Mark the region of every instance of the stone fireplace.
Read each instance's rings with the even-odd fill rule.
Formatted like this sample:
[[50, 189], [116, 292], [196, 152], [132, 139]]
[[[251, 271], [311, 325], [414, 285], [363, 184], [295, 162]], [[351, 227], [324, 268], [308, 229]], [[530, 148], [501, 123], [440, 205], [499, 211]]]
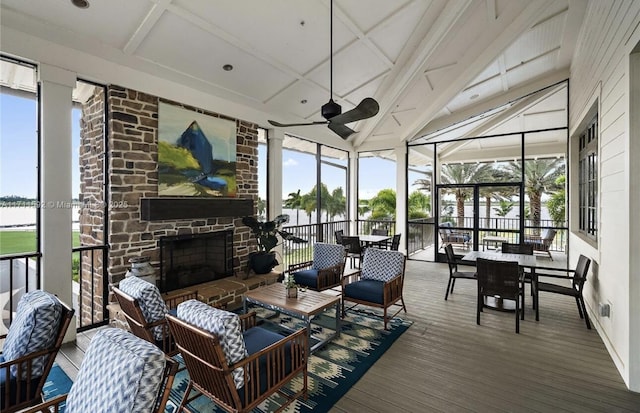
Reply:
[[[151, 207], [173, 200], [158, 196], [158, 115], [159, 97], [117, 86], [110, 85], [105, 94], [98, 94], [90, 100], [91, 106], [84, 107], [81, 128], [82, 147], [80, 154], [80, 165], [83, 182], [81, 197], [84, 202], [80, 212], [80, 226], [82, 245], [110, 245], [104, 257], [107, 263], [107, 275], [99, 271], [93, 274], [93, 282], [98, 285], [115, 285], [122, 279], [129, 268], [128, 260], [133, 257], [146, 256], [159, 274], [164, 254], [160, 245], [167, 239], [189, 239], [197, 235], [223, 232], [226, 239], [232, 240], [231, 246], [223, 247], [225, 253], [224, 268], [214, 269], [215, 277], [223, 275], [229, 278], [243, 274], [249, 255], [256, 247], [249, 228], [242, 224], [240, 217], [256, 213], [255, 205], [258, 195], [257, 168], [257, 128], [255, 124], [174, 102], [169, 103], [212, 116], [234, 121], [236, 125], [236, 199], [220, 199], [206, 208], [195, 208], [208, 213], [165, 217], [148, 218], [144, 213], [145, 202], [154, 199], [160, 200]], [[81, 304], [99, 314], [104, 310], [104, 303], [96, 297], [86, 297]], [[102, 116], [106, 116], [107, 142], [103, 150], [99, 141], [100, 135], [95, 126], [100, 125]], [[235, 208], [238, 202], [248, 203], [248, 210]], [[108, 178], [103, 185], [100, 180], [106, 168]], [[224, 201], [232, 207], [218, 208]], [[235, 214], [228, 213], [227, 209], [234, 209]], [[114, 302], [112, 295], [108, 301]]]
[[160, 272], [159, 285], [160, 291], [164, 293], [227, 277], [233, 275], [233, 231], [229, 230], [202, 234], [194, 234], [162, 237], [159, 241], [160, 249]]

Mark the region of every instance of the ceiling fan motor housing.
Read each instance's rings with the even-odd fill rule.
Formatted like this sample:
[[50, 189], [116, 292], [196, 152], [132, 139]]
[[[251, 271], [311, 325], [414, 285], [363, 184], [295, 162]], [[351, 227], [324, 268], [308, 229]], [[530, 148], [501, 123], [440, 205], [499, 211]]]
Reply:
[[331, 98], [328, 102], [321, 107], [321, 114], [324, 118], [328, 120], [336, 116], [341, 114], [342, 112], [341, 106], [333, 101]]

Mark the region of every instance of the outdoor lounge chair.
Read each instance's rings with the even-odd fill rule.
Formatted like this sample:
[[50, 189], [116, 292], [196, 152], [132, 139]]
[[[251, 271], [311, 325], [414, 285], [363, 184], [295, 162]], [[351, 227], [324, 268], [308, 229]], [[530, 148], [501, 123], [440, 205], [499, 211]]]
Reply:
[[107, 328], [97, 332], [92, 339], [82, 362], [76, 378], [68, 394], [58, 396], [23, 413], [50, 412], [58, 412], [62, 404], [67, 403], [64, 407], [66, 413], [108, 413], [115, 412], [164, 413], [176, 372], [178, 363], [170, 359], [157, 347], [123, 330], [115, 328]]
[[[367, 248], [364, 254], [361, 270], [344, 277], [342, 281], [342, 317], [346, 315], [345, 304], [346, 300], [355, 303], [350, 309], [360, 304], [383, 309], [384, 328], [386, 331], [388, 322], [403, 309], [406, 314], [406, 308], [403, 298], [403, 286], [406, 258], [404, 254], [398, 251], [382, 250], [375, 248]], [[397, 304], [400, 308], [392, 315], [388, 316], [388, 308]]]
[[4, 341], [3, 349], [0, 355], [0, 411], [9, 413], [17, 411], [40, 402], [42, 390], [72, 318], [74, 311], [52, 294], [41, 290], [34, 290], [23, 295], [19, 301], [16, 314], [7, 334], [0, 336]]
[[554, 238], [557, 232], [555, 229], [546, 229], [541, 236], [526, 235], [524, 239], [524, 244], [533, 246], [534, 251], [539, 251], [548, 254], [549, 258], [553, 260], [550, 250]]
[[439, 231], [443, 244], [459, 244], [468, 249], [469, 243], [471, 240], [471, 236], [469, 232], [452, 229], [452, 224], [449, 222], [444, 222], [440, 224]]
[[345, 250], [342, 245], [322, 243], [314, 243], [313, 260], [296, 264], [289, 265], [289, 273], [293, 275], [296, 284], [302, 286], [318, 291], [320, 291], [341, 285], [340, 284], [345, 264]]
[[169, 330], [165, 315], [176, 308], [179, 303], [191, 299], [197, 299], [198, 295], [197, 291], [174, 296], [169, 300], [165, 301], [156, 286], [135, 276], [131, 276], [121, 280], [119, 287], [113, 287], [113, 292], [119, 304], [132, 333], [139, 337], [156, 345], [171, 357], [177, 354], [177, 349]]
[[[244, 316], [217, 309], [195, 300], [191, 300], [178, 305], [177, 317], [167, 315], [169, 324], [187, 368], [189, 379], [179, 411], [192, 400], [203, 395], [215, 402], [222, 409], [229, 412], [249, 412], [267, 398], [276, 392], [284, 398], [284, 404], [276, 411], [280, 411], [298, 397], [302, 396], [307, 397], [307, 373], [308, 341], [306, 328], [301, 329], [286, 337], [264, 328], [255, 325], [255, 312]], [[282, 391], [281, 388], [300, 375], [302, 380], [294, 386], [296, 390]], [[190, 395], [195, 389], [196, 395]]]

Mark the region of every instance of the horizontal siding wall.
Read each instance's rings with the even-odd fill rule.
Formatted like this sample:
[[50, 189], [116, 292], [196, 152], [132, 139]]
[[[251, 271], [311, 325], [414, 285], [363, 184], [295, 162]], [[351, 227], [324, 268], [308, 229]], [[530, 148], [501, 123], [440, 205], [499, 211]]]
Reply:
[[[588, 7], [571, 69], [570, 108], [570, 126], [573, 136], [577, 131], [576, 127], [585, 121], [584, 116], [597, 97], [599, 105], [599, 187], [600, 191], [599, 208], [599, 237], [597, 250], [577, 236], [572, 235], [570, 255], [574, 263], [580, 253], [594, 259], [592, 274], [585, 291], [591, 313], [599, 331], [622, 375], [628, 384], [630, 311], [629, 298], [629, 281], [630, 273], [628, 179], [629, 172], [628, 157], [626, 153], [628, 146], [628, 108], [629, 104], [628, 87], [628, 56], [633, 46], [630, 38], [639, 22], [640, 1], [591, 0]], [[597, 314], [598, 303], [611, 303], [611, 318], [602, 318]], [[577, 161], [573, 159], [571, 172], [575, 174]], [[577, 202], [574, 194], [573, 205]]]

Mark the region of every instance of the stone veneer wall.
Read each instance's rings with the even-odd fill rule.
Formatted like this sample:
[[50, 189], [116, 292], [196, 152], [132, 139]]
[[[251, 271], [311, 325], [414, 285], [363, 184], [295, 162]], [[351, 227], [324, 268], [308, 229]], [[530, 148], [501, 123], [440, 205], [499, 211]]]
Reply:
[[[234, 231], [234, 271], [237, 275], [244, 270], [250, 252], [255, 251], [256, 247], [249, 229], [241, 223], [241, 218], [186, 219], [166, 221], [140, 221], [140, 198], [158, 196], [157, 142], [158, 136], [158, 97], [137, 91], [116, 86], [109, 86], [107, 90], [109, 182], [108, 189], [109, 196], [108, 245], [108, 278], [109, 285], [117, 284], [123, 277], [130, 266], [128, 262], [130, 257], [149, 256], [156, 270], [159, 264], [159, 237], [208, 232], [230, 229]], [[256, 200], [258, 195], [257, 168], [257, 126], [252, 123], [234, 119], [174, 102], [168, 102], [197, 112], [237, 122], [236, 171], [237, 197]], [[90, 216], [100, 216], [101, 210], [83, 211]]]
[[[103, 87], [94, 87], [94, 93], [82, 106], [82, 116], [80, 120], [80, 142], [79, 151], [80, 183], [80, 203], [79, 212], [80, 234], [80, 242], [82, 246], [105, 246], [104, 222], [105, 200], [104, 183], [105, 158], [104, 121], [106, 96]], [[78, 301], [80, 308], [77, 315], [81, 318], [81, 326], [92, 324], [94, 320], [101, 321], [103, 317], [104, 305], [103, 298], [103, 253], [101, 249], [84, 251], [80, 253], [81, 265], [79, 272], [79, 279], [82, 295]]]

